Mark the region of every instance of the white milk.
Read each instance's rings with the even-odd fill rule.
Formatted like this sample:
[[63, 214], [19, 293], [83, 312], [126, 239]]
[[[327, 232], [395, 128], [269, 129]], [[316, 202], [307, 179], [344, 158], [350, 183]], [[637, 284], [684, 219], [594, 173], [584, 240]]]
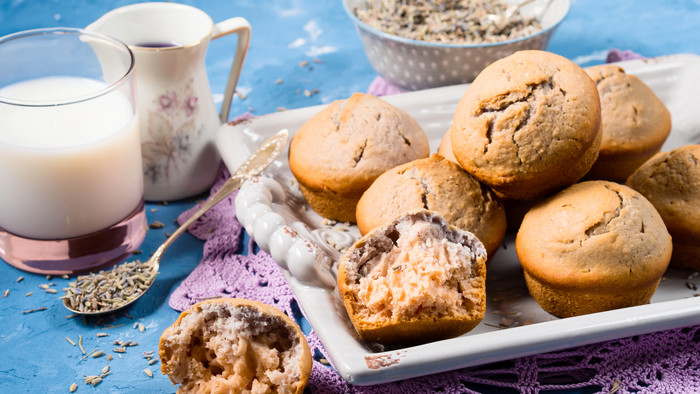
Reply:
[[45, 239], [63, 239], [92, 233], [114, 225], [126, 217], [140, 204], [143, 194], [143, 185], [139, 131], [132, 105], [126, 96], [117, 90], [96, 98], [72, 104], [38, 107], [10, 105], [2, 102], [6, 98], [30, 101], [39, 96], [43, 102], [70, 101], [76, 97], [89, 95], [106, 87], [103, 82], [75, 77], [48, 77], [17, 83], [0, 89], [0, 228], [13, 234], [28, 238]]

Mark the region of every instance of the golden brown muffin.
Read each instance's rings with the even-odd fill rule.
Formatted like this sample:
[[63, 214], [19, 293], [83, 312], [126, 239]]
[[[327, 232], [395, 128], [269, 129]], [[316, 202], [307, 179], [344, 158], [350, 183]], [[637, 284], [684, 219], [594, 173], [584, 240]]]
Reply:
[[357, 224], [361, 234], [366, 234], [374, 228], [390, 222], [402, 213], [424, 209], [438, 212], [449, 224], [471, 232], [483, 243], [490, 259], [497, 251], [504, 237], [506, 226], [506, 219], [503, 205], [491, 190], [456, 164], [447, 160], [437, 153], [428, 158], [416, 160], [396, 167], [380, 175], [362, 196], [357, 206]]
[[335, 101], [315, 115], [303, 125], [290, 142], [289, 161], [291, 170], [299, 182], [300, 188], [310, 207], [325, 218], [355, 223], [355, 207], [361, 195], [381, 173], [400, 164], [429, 156], [428, 138], [418, 123], [407, 113], [374, 96], [355, 92], [349, 99]]
[[162, 373], [168, 375], [173, 384], [181, 384], [177, 393], [240, 393], [244, 392], [267, 393], [302, 393], [311, 373], [312, 359], [307, 341], [297, 324], [286, 315], [274, 307], [255, 301], [240, 299], [215, 299], [197, 303], [181, 314], [174, 324], [165, 330], [161, 336], [159, 346]]
[[[530, 208], [542, 199], [526, 200], [521, 200], [505, 198], [503, 195], [497, 192], [493, 191], [495, 195], [499, 198], [502, 203], [506, 217], [506, 231], [517, 231], [524, 216]], [[439, 145], [437, 153], [446, 159], [459, 165], [452, 151], [452, 146], [449, 129], [443, 136]], [[489, 252], [489, 260], [493, 255], [487, 244], [487, 249]]]
[[606, 181], [589, 181], [572, 185], [532, 208], [525, 216], [516, 237], [516, 252], [523, 268], [529, 292], [543, 309], [557, 317], [567, 317], [644, 304], [649, 302], [669, 263], [672, 251], [671, 238], [661, 218], [650, 202], [640, 194], [629, 187]]
[[627, 185], [636, 190], [647, 198], [655, 207], [663, 219], [673, 240], [673, 253], [671, 265], [680, 269], [700, 270], [700, 145], [686, 145], [668, 152], [658, 153], [636, 170], [627, 180]]
[[544, 196], [575, 182], [585, 175], [597, 158], [601, 138], [600, 127], [600, 102], [594, 82], [581, 68], [566, 58], [548, 52], [533, 51], [521, 51], [492, 63], [481, 72], [467, 90], [458, 105], [451, 130], [452, 151], [463, 168], [506, 198], [515, 199], [533, 199]]
[[660, 150], [671, 130], [671, 115], [667, 108], [648, 86], [635, 76], [626, 74], [623, 69], [615, 65], [600, 65], [585, 69], [597, 85], [601, 103], [602, 131], [602, 139], [598, 158], [585, 179], [597, 179], [615, 181], [624, 181], [635, 169]]
[[482, 243], [471, 233], [449, 225], [438, 213], [427, 211], [418, 211], [404, 214], [385, 226], [377, 227], [357, 241], [342, 257], [338, 272], [338, 291], [353, 325], [361, 339], [386, 344], [405, 344], [420, 343], [457, 336], [474, 328], [484, 318], [485, 302], [486, 253]]
[[459, 164], [452, 151], [452, 145], [450, 131], [449, 129], [443, 136], [439, 145], [437, 153], [447, 159], [455, 163]]

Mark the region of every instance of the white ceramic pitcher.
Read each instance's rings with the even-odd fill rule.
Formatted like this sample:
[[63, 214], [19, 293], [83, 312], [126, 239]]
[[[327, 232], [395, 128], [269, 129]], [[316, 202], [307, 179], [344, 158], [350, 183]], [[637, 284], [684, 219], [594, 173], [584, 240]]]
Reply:
[[[141, 3], [114, 9], [85, 28], [117, 38], [127, 44], [134, 54], [138, 112], [142, 147], [145, 199], [153, 201], [178, 199], [193, 196], [206, 190], [214, 182], [221, 159], [215, 146], [215, 134], [220, 125], [227, 120], [231, 102], [249, 44], [251, 30], [248, 21], [240, 17], [231, 18], [215, 24], [205, 12], [192, 6], [173, 3]], [[221, 113], [217, 114], [205, 68], [205, 55], [210, 40], [233, 33], [238, 35], [236, 51], [225, 90]]]

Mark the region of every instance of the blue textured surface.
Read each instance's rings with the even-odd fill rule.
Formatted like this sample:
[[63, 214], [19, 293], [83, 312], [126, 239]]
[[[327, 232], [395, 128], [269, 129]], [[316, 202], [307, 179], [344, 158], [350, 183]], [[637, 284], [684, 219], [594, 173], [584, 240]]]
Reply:
[[[155, 287], [127, 312], [133, 319], [118, 314], [101, 321], [96, 319], [64, 318], [69, 313], [59, 304], [58, 295], [45, 293], [38, 285], [54, 281], [59, 291], [69, 280], [25, 273], [0, 262], [0, 293], [10, 289], [9, 295], [0, 301], [0, 392], [66, 392], [73, 381], [79, 385], [78, 393], [93, 390], [104, 392], [171, 392], [175, 389], [159, 371], [160, 363], [148, 366], [142, 352], [156, 351], [160, 333], [177, 318], [178, 314], [167, 306], [168, 295], [198, 263], [202, 255], [202, 243], [185, 233], [166, 254]], [[355, 91], [365, 91], [375, 75], [365, 56], [353, 26], [344, 13], [340, 1], [296, 0], [276, 0], [264, 1], [223, 0], [217, 1], [184, 2], [204, 9], [216, 22], [234, 16], [243, 16], [251, 23], [253, 31], [250, 48], [238, 88], [247, 94], [246, 100], [234, 99], [231, 116], [248, 111], [258, 114], [273, 112], [279, 107], [296, 108], [319, 104], [346, 97]], [[608, 1], [574, 0], [569, 14], [552, 39], [549, 50], [567, 57], [584, 66], [602, 63], [609, 48], [629, 49], [646, 56], [655, 56], [677, 53], [700, 53], [700, 2], [687, 0], [659, 1]], [[134, 1], [60, 0], [1, 0], [0, 5], [0, 36], [32, 28], [60, 26], [83, 27], [109, 10]], [[147, 205], [148, 222], [158, 220], [166, 224], [164, 229], [150, 230], [142, 247], [145, 255], [150, 255], [175, 227], [173, 221], [179, 213], [193, 205], [195, 200]], [[207, 63], [210, 82], [215, 95], [223, 92], [235, 42], [234, 37], [225, 37], [210, 44]], [[78, 348], [69, 344], [65, 337], [77, 342], [79, 333], [83, 338], [83, 346], [87, 352], [98, 347], [116, 358], [108, 363], [105, 357], [80, 360], [83, 355]], [[109, 363], [112, 372], [98, 387], [87, 387], [82, 382], [84, 375], [96, 375]], [[112, 351], [114, 340], [130, 340], [138, 342], [138, 346], [128, 348], [122, 360]], [[21, 311], [46, 306], [46, 311], [23, 315]], [[145, 333], [133, 328], [135, 322], [144, 323]], [[306, 98], [303, 91], [318, 89], [319, 93]], [[143, 369], [148, 367], [155, 372], [152, 378], [145, 375]], [[108, 332], [110, 337], [96, 338], [97, 332]], [[306, 41], [300, 46], [292, 45], [298, 38]], [[123, 325], [105, 330], [104, 324]], [[305, 67], [298, 66], [304, 59], [311, 63]], [[322, 59], [322, 63], [310, 62], [315, 58]], [[15, 282], [20, 275], [25, 276], [23, 281]]]

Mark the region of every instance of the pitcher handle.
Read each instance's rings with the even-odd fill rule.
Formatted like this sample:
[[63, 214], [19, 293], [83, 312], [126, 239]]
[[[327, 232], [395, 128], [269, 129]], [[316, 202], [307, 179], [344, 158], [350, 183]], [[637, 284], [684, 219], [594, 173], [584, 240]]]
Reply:
[[221, 123], [225, 123], [228, 119], [232, 99], [241, 71], [249, 45], [251, 30], [249, 22], [245, 19], [241, 17], [234, 17], [215, 24], [212, 39], [216, 39], [234, 33], [238, 35], [236, 50], [224, 94], [223, 102], [221, 107], [220, 118]]

